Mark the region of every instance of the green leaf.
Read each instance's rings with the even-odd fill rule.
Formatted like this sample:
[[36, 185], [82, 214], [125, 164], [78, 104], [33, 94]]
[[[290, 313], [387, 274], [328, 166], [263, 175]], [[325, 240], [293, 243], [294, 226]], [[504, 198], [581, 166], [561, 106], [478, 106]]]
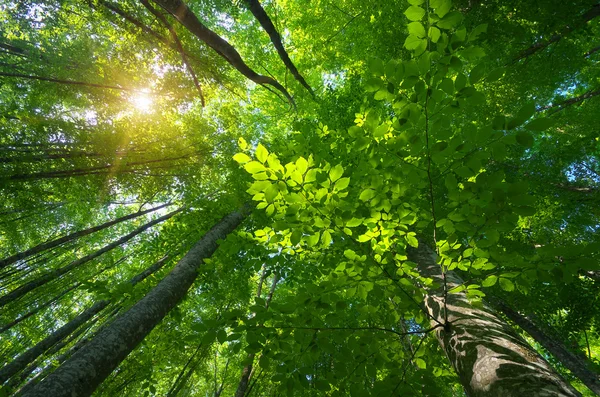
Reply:
[[463, 18], [462, 14], [460, 12], [454, 11], [453, 12], [446, 14], [441, 20], [436, 23], [439, 28], [446, 29], [451, 29], [455, 27], [461, 23]]
[[419, 21], [424, 17], [426, 13], [424, 9], [418, 6], [413, 5], [406, 10], [404, 14], [411, 21]]
[[409, 35], [406, 39], [404, 45], [404, 47], [408, 50], [415, 50], [423, 43], [427, 41], [418, 37], [414, 35]]
[[500, 277], [499, 280], [500, 287], [504, 290], [508, 292], [513, 291], [515, 287], [513, 282], [510, 280], [506, 278]]
[[422, 23], [420, 22], [412, 22], [408, 24], [408, 28], [409, 34], [416, 36], [420, 38], [424, 38], [426, 36], [426, 32], [424, 27]]
[[489, 275], [484, 281], [483, 279], [482, 286], [485, 287], [490, 287], [496, 284], [498, 277], [495, 275]]
[[433, 26], [429, 28], [429, 30], [428, 35], [431, 40], [433, 43], [437, 43], [440, 38], [441, 34], [440, 30], [436, 27]]
[[416, 237], [415, 238], [415, 233], [411, 233], [413, 232], [406, 234], [406, 240], [409, 245], [415, 248], [418, 248], [418, 241]]
[[272, 203], [279, 193], [279, 190], [276, 184], [270, 184], [265, 190], [264, 192], [265, 196], [265, 200], [269, 203]]
[[506, 70], [504, 67], [500, 67], [491, 71], [488, 75], [486, 79], [486, 81], [491, 82], [497, 81], [498, 80], [504, 76]]
[[331, 244], [332, 240], [331, 234], [328, 230], [324, 230], [321, 236], [321, 241], [323, 245], [327, 247], [328, 246]]
[[479, 25], [473, 29], [469, 35], [469, 41], [471, 41], [475, 40], [483, 33], [487, 32], [488, 24], [484, 23]]
[[256, 174], [257, 173], [266, 171], [266, 169], [264, 165], [256, 161], [252, 161], [250, 162], [245, 164], [244, 167], [246, 171], [252, 174]]
[[440, 0], [438, 5], [437, 3], [435, 7], [434, 7], [436, 14], [441, 18], [442, 18], [448, 13], [451, 8], [452, 4], [451, 0]]
[[345, 226], [348, 227], [356, 227], [362, 224], [363, 220], [362, 218], [353, 218], [347, 222]]
[[415, 358], [415, 364], [421, 369], [426, 369], [426, 362], [421, 358]]
[[349, 177], [345, 177], [340, 179], [336, 182], [334, 188], [336, 189], [334, 190], [340, 191], [345, 189], [348, 187], [350, 180], [350, 178]]
[[[369, 79], [368, 79], [366, 83], [365, 84], [365, 90], [368, 92], [374, 92], [378, 91], [383, 88], [384, 84], [384, 82], [381, 78], [377, 77], [373, 77]], [[359, 127], [353, 126], [354, 127], [349, 127], [352, 128], [359, 129]]]
[[339, 164], [334, 167], [331, 168], [329, 172], [329, 177], [332, 182], [334, 182], [338, 180], [343, 174], [344, 169], [343, 168], [341, 164]]
[[373, 135], [375, 138], [379, 138], [384, 136], [387, 132], [389, 128], [389, 126], [388, 125], [384, 123], [376, 128], [373, 133]]
[[534, 140], [533, 136], [529, 133], [525, 131], [519, 131], [516, 135], [516, 139], [519, 144], [525, 147], [529, 148], [533, 146]]
[[246, 150], [248, 147], [248, 145], [245, 139], [241, 137], [238, 140], [238, 146], [239, 146], [241, 150]]
[[296, 245], [300, 243], [302, 236], [302, 232], [298, 230], [294, 230], [296, 231], [293, 231], [290, 237], [290, 240], [291, 244], [295, 246]]
[[361, 201], [366, 201], [371, 200], [374, 196], [375, 198], [376, 192], [372, 189], [368, 189], [370, 188], [363, 190], [360, 195], [359, 198]]
[[551, 127], [554, 123], [554, 121], [547, 118], [540, 118], [533, 120], [524, 126], [526, 129], [534, 131], [543, 131]]
[[269, 153], [267, 149], [261, 144], [258, 144], [255, 153], [256, 158], [262, 163], [264, 164], [267, 160]]
[[308, 163], [306, 159], [302, 157], [299, 157], [296, 161], [296, 163], [295, 163], [297, 171], [301, 174], [303, 174], [307, 171], [308, 167]]
[[247, 155], [243, 153], [238, 153], [232, 157], [237, 162], [241, 164], [244, 164], [251, 161], [251, 158]]

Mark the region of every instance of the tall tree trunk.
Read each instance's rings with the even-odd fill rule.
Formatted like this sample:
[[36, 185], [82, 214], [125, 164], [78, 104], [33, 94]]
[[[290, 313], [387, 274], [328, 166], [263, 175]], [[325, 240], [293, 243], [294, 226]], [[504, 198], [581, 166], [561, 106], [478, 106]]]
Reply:
[[463, 280], [453, 272], [442, 273], [440, 265], [436, 263], [436, 255], [426, 244], [420, 241], [418, 248], [409, 248], [408, 253], [409, 260], [417, 263], [417, 269], [422, 276], [431, 278], [441, 287], [429, 291], [424, 303], [435, 324], [444, 324], [443, 328], [436, 328], [436, 336], [457, 374], [468, 396], [473, 397], [521, 397], [525, 395], [538, 396], [580, 396], [554, 369], [484, 302], [477, 306], [472, 305], [463, 292], [447, 294], [445, 292], [462, 284]]
[[[242, 375], [234, 396], [237, 397], [244, 397], [248, 388], [249, 383], [253, 370], [253, 364], [255, 356], [254, 352], [247, 355], [248, 364], [243, 368]], [[273, 282], [265, 303], [265, 307], [268, 309], [271, 300], [275, 290], [278, 280], [278, 276], [274, 275]], [[260, 297], [262, 289], [262, 285], [264, 280], [265, 270], [263, 266], [263, 274], [260, 281], [258, 290], [257, 292], [257, 296]]]
[[554, 338], [544, 332], [539, 328], [528, 318], [519, 313], [502, 300], [496, 299], [490, 301], [491, 304], [522, 329], [526, 332], [537, 342], [556, 358], [591, 390], [600, 396], [600, 376], [589, 369], [585, 359], [581, 358], [569, 351], [561, 341]]
[[223, 239], [239, 225], [245, 217], [245, 211], [237, 211], [226, 216], [205, 234], [203, 238], [184, 256], [167, 276], [141, 300], [114, 321], [54, 372], [24, 395], [31, 397], [68, 397], [89, 396], [96, 388], [146, 336], [186, 295], [198, 275], [198, 267], [218, 249], [218, 240]]
[[94, 227], [79, 231], [57, 239], [43, 243], [26, 250], [13, 255], [4, 259], [0, 260], [0, 269], [1, 269], [19, 260], [58, 246], [63, 244], [104, 229], [127, 220], [135, 218], [160, 209], [169, 206], [170, 202], [153, 208], [123, 216], [113, 220]]
[[[109, 300], [103, 300], [98, 302], [71, 320], [47, 337], [17, 357], [8, 364], [0, 369], [0, 385], [19, 372], [54, 345], [68, 336], [98, 313], [107, 307], [112, 302]], [[166, 255], [147, 269], [130, 280], [131, 285], [135, 285], [163, 266], [168, 257]]]
[[123, 244], [156, 224], [160, 223], [170, 218], [184, 209], [180, 208], [161, 217], [155, 219], [137, 228], [130, 233], [94, 252], [72, 262], [68, 265], [45, 274], [36, 279], [21, 286], [0, 298], [0, 308], [11, 302], [20, 298], [29, 292], [59, 277], [84, 264], [117, 247]]

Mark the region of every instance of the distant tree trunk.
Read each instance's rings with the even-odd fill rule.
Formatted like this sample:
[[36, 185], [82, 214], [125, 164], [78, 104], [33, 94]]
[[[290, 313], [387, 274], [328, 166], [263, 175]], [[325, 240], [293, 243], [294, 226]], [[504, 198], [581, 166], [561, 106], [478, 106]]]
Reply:
[[59, 277], [84, 264], [117, 247], [123, 244], [156, 224], [160, 223], [170, 218], [184, 209], [180, 208], [161, 217], [155, 219], [139, 227], [130, 233], [92, 253], [74, 261], [67, 265], [45, 274], [36, 279], [21, 286], [5, 295], [0, 298], [0, 308], [13, 301], [17, 300], [29, 292]]
[[[255, 356], [254, 352], [247, 355], [248, 364], [243, 368], [241, 378], [234, 396], [237, 397], [244, 397], [248, 388], [249, 383], [253, 370], [253, 364]], [[273, 282], [265, 303], [265, 307], [268, 308], [273, 295], [275, 290], [278, 279], [277, 275], [274, 275]], [[263, 267], [263, 274], [260, 281], [257, 296], [260, 297], [261, 292], [264, 279], [265, 271]]]
[[57, 239], [43, 243], [21, 252], [1, 260], [0, 261], [0, 269], [1, 269], [19, 260], [63, 244], [104, 229], [127, 220], [142, 216], [148, 213], [153, 212], [170, 205], [170, 203], [149, 209], [124, 216], [118, 218], [100, 225], [79, 231]]
[[562, 342], [548, 335], [539, 328], [529, 319], [519, 313], [502, 300], [496, 299], [490, 300], [491, 304], [522, 329], [526, 332], [537, 342], [556, 358], [591, 390], [600, 396], [600, 376], [589, 369], [585, 360], [569, 351]]
[[91, 395], [96, 388], [146, 336], [185, 296], [197, 277], [199, 266], [218, 249], [218, 240], [226, 238], [245, 218], [245, 211], [238, 211], [226, 216], [210, 230], [203, 237], [178, 263], [168, 275], [142, 299], [131, 308], [116, 319], [53, 373], [24, 395], [31, 397], [75, 397]]
[[[485, 302], [477, 306], [471, 305], [464, 292], [448, 294], [445, 298], [444, 279], [440, 265], [436, 263], [436, 254], [420, 240], [418, 248], [409, 248], [408, 253], [409, 260], [417, 263], [417, 269], [422, 276], [431, 278], [441, 286], [434, 290], [429, 290], [424, 303], [435, 324], [445, 324], [443, 328], [436, 328], [436, 336], [457, 374], [468, 396], [473, 397], [571, 396], [581, 396], [561, 376], [506, 323]], [[464, 282], [454, 272], [447, 272], [445, 276], [448, 291]]]
[[[11, 377], [24, 369], [47, 350], [71, 334], [95, 315], [104, 309], [111, 303], [110, 300], [103, 300], [98, 302], [71, 320], [47, 337], [26, 351], [21, 354], [9, 363], [0, 369], [0, 385], [7, 381]], [[135, 285], [163, 266], [168, 256], [165, 256], [147, 269], [130, 280], [131, 285]]]

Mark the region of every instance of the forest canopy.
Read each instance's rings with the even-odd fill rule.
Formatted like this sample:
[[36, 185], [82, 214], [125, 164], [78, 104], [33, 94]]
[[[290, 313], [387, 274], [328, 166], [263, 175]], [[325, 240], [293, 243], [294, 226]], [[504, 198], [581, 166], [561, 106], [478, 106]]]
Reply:
[[600, 396], [600, 4], [594, 1], [353, 0], [121, 0], [1, 0], [0, 17], [0, 396], [478, 396]]

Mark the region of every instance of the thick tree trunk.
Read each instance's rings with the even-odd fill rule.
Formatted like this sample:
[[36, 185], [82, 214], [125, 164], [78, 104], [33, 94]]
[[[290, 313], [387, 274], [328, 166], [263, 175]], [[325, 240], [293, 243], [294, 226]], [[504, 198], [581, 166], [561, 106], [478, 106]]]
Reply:
[[25, 395], [31, 397], [68, 397], [89, 396], [96, 388], [146, 336], [186, 295], [198, 275], [198, 267], [218, 249], [218, 240], [223, 239], [239, 225], [245, 217], [244, 211], [230, 213], [218, 223], [184, 256], [170, 273], [151, 291], [130, 309], [119, 317], [54, 372]]
[[516, 311], [503, 301], [495, 299], [490, 303], [522, 329], [526, 332], [537, 342], [556, 358], [591, 390], [600, 396], [600, 376], [589, 369], [585, 360], [574, 354], [566, 348], [562, 342], [548, 335], [539, 328], [530, 320]]
[[119, 223], [150, 213], [170, 205], [170, 203], [149, 209], [124, 216], [118, 218], [100, 225], [76, 232], [60, 238], [40, 244], [31, 248], [1, 260], [0, 261], [0, 269], [1, 269], [17, 261], [22, 259], [52, 248], [107, 228]]
[[417, 264], [417, 268], [421, 275], [432, 279], [441, 287], [428, 291], [425, 301], [425, 307], [434, 320], [434, 325], [445, 324], [443, 328], [436, 328], [436, 336], [457, 374], [467, 394], [471, 397], [573, 396], [581, 395], [556, 373], [552, 367], [485, 303], [477, 306], [472, 305], [464, 293], [445, 294], [444, 281], [448, 291], [464, 282], [454, 272], [447, 272], [444, 278], [440, 265], [436, 263], [436, 254], [424, 243], [420, 241], [418, 249], [409, 248], [408, 253], [409, 259]]
[[20, 298], [29, 292], [59, 277], [84, 264], [117, 247], [123, 244], [156, 224], [160, 223], [170, 218], [184, 209], [180, 208], [161, 217], [155, 219], [139, 227], [130, 233], [94, 252], [72, 262], [68, 265], [45, 274], [36, 279], [21, 286], [5, 295], [0, 298], [0, 308], [11, 302]]
[[[98, 302], [71, 320], [47, 337], [17, 357], [8, 364], [0, 369], [0, 385], [7, 381], [8, 379], [24, 369], [37, 358], [57, 343], [61, 341], [72, 333], [98, 313], [104, 309], [110, 304], [110, 300], [103, 300]], [[135, 285], [163, 266], [168, 256], [165, 256], [147, 269], [130, 280], [131, 285]]]

